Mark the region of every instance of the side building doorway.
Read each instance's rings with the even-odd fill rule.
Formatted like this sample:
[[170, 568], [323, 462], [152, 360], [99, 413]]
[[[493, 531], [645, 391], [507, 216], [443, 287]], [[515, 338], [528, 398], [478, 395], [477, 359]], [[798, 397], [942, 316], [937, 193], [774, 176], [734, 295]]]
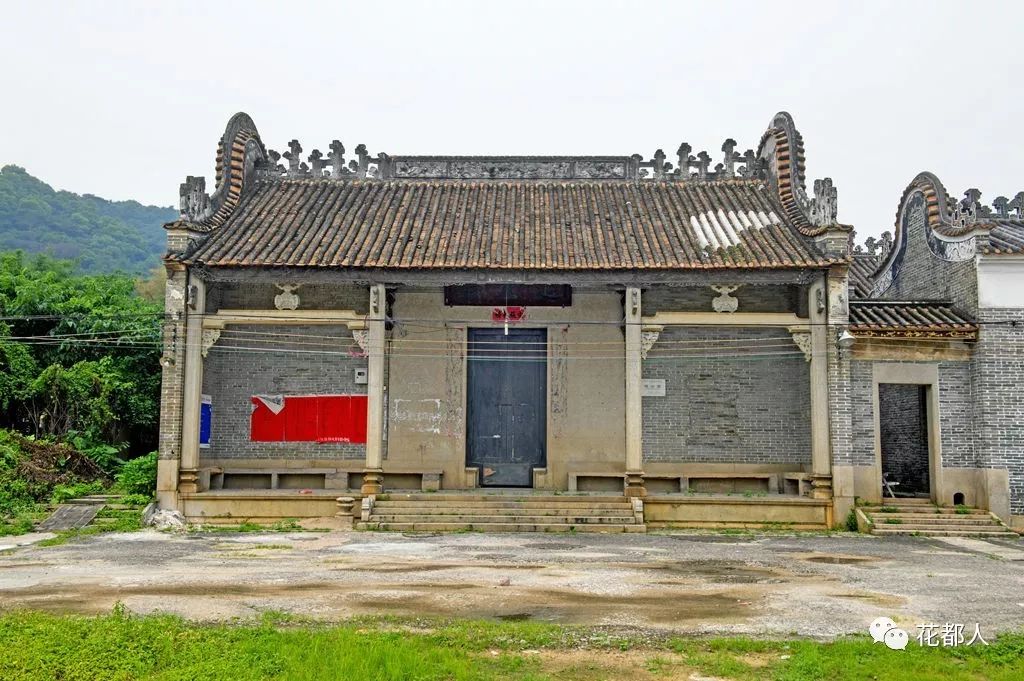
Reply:
[[928, 418], [928, 386], [915, 384], [878, 383], [879, 423], [883, 488], [883, 496], [914, 497], [930, 497], [932, 484], [930, 472], [930, 452]]
[[469, 329], [467, 360], [467, 466], [479, 468], [479, 485], [486, 487], [532, 487], [533, 468], [546, 466], [546, 400], [547, 356], [546, 329]]

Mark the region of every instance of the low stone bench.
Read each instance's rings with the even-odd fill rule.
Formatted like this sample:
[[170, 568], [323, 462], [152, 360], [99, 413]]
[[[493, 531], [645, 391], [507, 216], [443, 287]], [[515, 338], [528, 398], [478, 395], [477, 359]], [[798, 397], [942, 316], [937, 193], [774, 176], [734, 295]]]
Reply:
[[404, 489], [389, 484], [389, 478], [393, 481], [397, 478], [406, 478], [419, 476], [420, 480], [419, 490], [426, 492], [438, 491], [441, 486], [441, 479], [444, 471], [437, 469], [403, 468], [393, 469], [385, 467], [383, 474], [383, 486], [385, 492], [391, 489]]
[[765, 480], [765, 492], [775, 493], [780, 491], [780, 473], [742, 472], [709, 472], [707, 473], [695, 473], [680, 477], [681, 490], [685, 492], [691, 489], [694, 480]]
[[[623, 492], [625, 489], [626, 477], [625, 473], [607, 472], [584, 472], [570, 472], [568, 475], [568, 491], [573, 492], [580, 491], [579, 484], [581, 478], [618, 479], [620, 484], [616, 485], [614, 491]], [[613, 491], [612, 490], [593, 490], [591, 491]]]
[[[325, 467], [291, 468], [280, 467], [270, 468], [233, 468], [210, 467], [200, 470], [200, 489], [216, 490], [225, 489], [315, 489], [346, 490], [353, 489], [361, 484], [362, 470], [348, 470]], [[396, 478], [419, 476], [419, 490], [424, 491], [439, 491], [443, 471], [435, 469], [386, 469], [384, 475], [386, 488], [389, 476], [393, 482]]]
[[784, 473], [781, 477], [781, 482], [780, 493], [788, 494], [791, 487], [790, 482], [795, 489], [796, 496], [806, 496], [810, 486], [810, 476], [805, 473]]
[[[324, 467], [296, 468], [234, 468], [213, 467], [200, 469], [200, 489], [218, 490], [223, 489], [334, 489], [347, 490], [350, 471]], [[245, 482], [250, 484], [237, 484]]]

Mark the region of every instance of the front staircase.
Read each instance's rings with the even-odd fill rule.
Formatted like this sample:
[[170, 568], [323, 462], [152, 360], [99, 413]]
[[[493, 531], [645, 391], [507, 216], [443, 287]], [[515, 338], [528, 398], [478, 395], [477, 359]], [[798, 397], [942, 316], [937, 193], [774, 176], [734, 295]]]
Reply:
[[1015, 539], [1019, 537], [987, 510], [962, 507], [940, 507], [927, 499], [903, 498], [885, 498], [880, 506], [864, 506], [859, 509], [871, 522], [871, 533], [877, 535], [961, 536], [1008, 538]]
[[576, 495], [487, 493], [419, 493], [401, 494], [389, 493], [376, 496], [355, 528], [363, 530], [408, 531], [553, 532], [599, 532], [606, 533], [645, 532], [642, 502], [619, 495]]

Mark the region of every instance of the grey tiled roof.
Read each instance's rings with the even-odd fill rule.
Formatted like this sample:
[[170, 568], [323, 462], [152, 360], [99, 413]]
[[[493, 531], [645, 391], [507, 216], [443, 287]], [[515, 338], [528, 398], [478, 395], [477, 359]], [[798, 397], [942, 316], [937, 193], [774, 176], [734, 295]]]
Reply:
[[211, 234], [184, 257], [184, 261], [212, 266], [266, 266], [388, 268], [502, 268], [572, 270], [655, 269], [792, 268], [826, 266], [835, 260], [822, 254], [797, 227], [762, 180], [674, 181], [603, 180], [333, 179], [329, 178], [257, 180]]

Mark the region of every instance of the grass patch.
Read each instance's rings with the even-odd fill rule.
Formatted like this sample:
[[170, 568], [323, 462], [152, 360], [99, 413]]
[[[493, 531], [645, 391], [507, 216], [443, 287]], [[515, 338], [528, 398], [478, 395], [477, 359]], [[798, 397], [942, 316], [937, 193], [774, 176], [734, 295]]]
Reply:
[[303, 528], [296, 519], [287, 518], [270, 525], [264, 525], [247, 521], [231, 525], [216, 525], [212, 524], [202, 525], [190, 525], [187, 531], [191, 533], [235, 533], [259, 533], [278, 532], [282, 533], [295, 532], [328, 532], [328, 529], [320, 528]]
[[357, 618], [335, 626], [269, 612], [257, 620], [233, 624], [199, 625], [169, 616], [134, 617], [117, 607], [113, 614], [95, 618], [19, 612], [0, 615], [0, 678], [7, 680], [61, 679], [65, 681], [104, 679], [229, 679], [245, 681], [261, 679], [359, 679], [417, 681], [515, 680], [520, 681], [621, 679], [690, 678], [692, 674], [742, 680], [804, 681], [864, 679], [958, 681], [1019, 679], [1024, 653], [1024, 634], [1005, 635], [989, 641], [993, 645], [956, 648], [923, 648], [913, 641], [906, 651], [894, 652], [861, 636], [825, 643], [803, 640], [766, 641], [738, 638], [701, 640], [685, 638], [655, 639], [610, 633], [606, 630], [536, 623], [419, 619], [393, 617]]
[[901, 510], [897, 507], [889, 506], [881, 506], [877, 508], [877, 512], [886, 513], [897, 513]]

